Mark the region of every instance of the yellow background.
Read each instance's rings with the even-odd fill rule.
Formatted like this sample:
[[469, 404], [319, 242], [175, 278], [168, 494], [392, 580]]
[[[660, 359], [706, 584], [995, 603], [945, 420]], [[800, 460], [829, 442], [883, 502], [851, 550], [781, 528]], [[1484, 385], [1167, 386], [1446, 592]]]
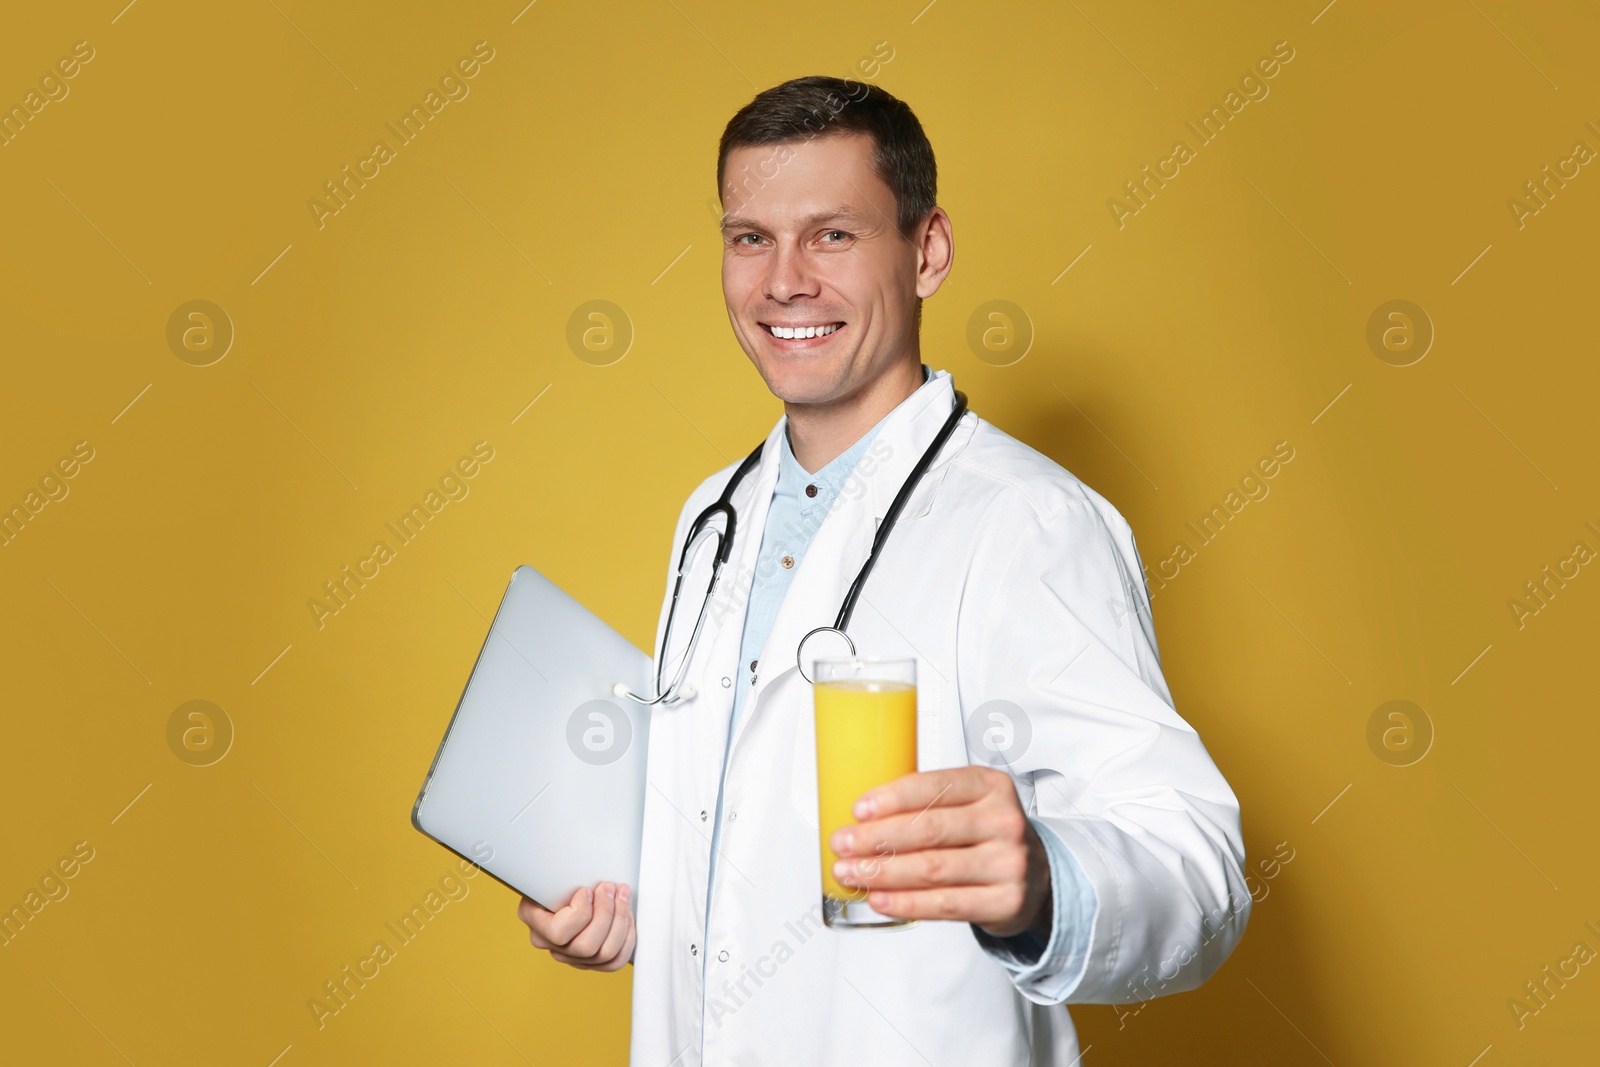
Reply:
[[[1127, 515], [1150, 568], [1278, 441], [1296, 456], [1153, 600], [1174, 699], [1237, 790], [1261, 898], [1241, 948], [1206, 988], [1142, 1008], [1076, 1007], [1088, 1063], [1515, 1064], [1587, 1062], [1600, 1035], [1600, 967], [1588, 965], [1520, 1029], [1506, 1003], [1599, 923], [1593, 665], [1600, 583], [1590, 564], [1520, 629], [1506, 603], [1600, 524], [1595, 458], [1595, 257], [1600, 177], [1591, 163], [1520, 229], [1506, 202], [1600, 126], [1594, 3], [1257, 3], [1214, 5], [819, 3], [462, 4], [105, 2], [10, 10], [0, 41], [0, 99], [9, 107], [81, 39], [96, 55], [0, 154], [3, 351], [0, 504], [16, 504], [81, 439], [96, 455], [0, 554], [5, 656], [0, 905], [10, 908], [80, 840], [96, 855], [0, 954], [0, 1059], [33, 1063], [621, 1063], [626, 1056], [630, 977], [570, 972], [529, 949], [509, 891], [481, 877], [320, 1031], [306, 1003], [449, 870], [453, 859], [408, 826], [408, 810], [514, 564], [535, 563], [643, 646], [650, 643], [675, 512], [694, 483], [759, 440], [780, 412], [730, 335], [720, 295], [712, 199], [717, 135], [756, 90], [804, 73], [846, 74], [882, 40], [894, 51], [874, 80], [913, 105], [933, 141], [959, 248], [951, 281], [924, 309], [924, 360], [953, 373], [979, 413], [1074, 471]], [[470, 488], [319, 631], [306, 604], [480, 439], [496, 450]], [[320, 230], [306, 206], [481, 39], [496, 53], [455, 101]], [[1284, 39], [1296, 58], [1120, 230], [1106, 203]], [[1396, 368], [1367, 347], [1368, 316], [1394, 298], [1424, 308], [1438, 336], [1420, 363]], [[567, 348], [567, 317], [592, 298], [623, 307], [636, 335], [620, 362], [595, 367]], [[219, 363], [192, 367], [167, 346], [168, 317], [195, 298], [224, 308], [237, 336]], [[191, 767], [167, 746], [167, 720], [191, 699], [217, 703], [236, 731], [225, 759]], [[972, 312], [996, 298], [1023, 307], [1036, 333], [1025, 359], [996, 367], [965, 343]], [[1368, 717], [1396, 698], [1421, 706], [1435, 734], [1422, 761], [1394, 767], [1367, 745]], [[1282, 841], [1293, 862], [1259, 872]]]

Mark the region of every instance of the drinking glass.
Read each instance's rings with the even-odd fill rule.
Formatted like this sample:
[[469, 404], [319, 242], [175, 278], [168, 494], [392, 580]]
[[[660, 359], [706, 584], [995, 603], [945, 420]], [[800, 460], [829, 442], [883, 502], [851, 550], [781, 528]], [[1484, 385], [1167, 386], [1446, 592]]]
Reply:
[[[867, 888], [840, 886], [832, 872], [837, 857], [828, 843], [833, 832], [856, 821], [851, 810], [862, 793], [917, 770], [917, 715], [915, 658], [856, 657], [816, 660], [813, 673], [824, 922], [833, 928], [885, 928], [915, 925], [915, 920], [898, 919], [875, 912], [867, 902]], [[884, 863], [893, 858], [887, 854], [875, 854], [868, 862]]]

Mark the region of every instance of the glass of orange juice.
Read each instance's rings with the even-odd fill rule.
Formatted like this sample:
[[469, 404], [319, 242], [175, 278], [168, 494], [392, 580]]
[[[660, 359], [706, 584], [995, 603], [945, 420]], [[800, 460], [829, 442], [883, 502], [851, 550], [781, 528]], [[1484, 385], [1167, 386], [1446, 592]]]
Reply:
[[[852, 657], [816, 660], [814, 668], [814, 698], [824, 922], [834, 928], [883, 928], [915, 925], [915, 920], [898, 919], [875, 912], [867, 903], [868, 889], [839, 885], [832, 872], [837, 857], [828, 843], [833, 832], [855, 821], [852, 806], [866, 791], [917, 770], [916, 660], [912, 658]], [[892, 856], [876, 855], [869, 862], [886, 863]]]

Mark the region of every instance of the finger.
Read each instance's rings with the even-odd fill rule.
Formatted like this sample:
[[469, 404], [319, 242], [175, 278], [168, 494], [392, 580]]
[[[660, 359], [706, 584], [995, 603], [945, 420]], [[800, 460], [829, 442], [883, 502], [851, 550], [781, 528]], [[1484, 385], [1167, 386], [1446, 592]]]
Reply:
[[579, 970], [603, 972], [613, 972], [625, 966], [632, 951], [633, 943], [631, 938], [625, 943], [624, 950], [616, 958], [603, 962], [598, 962], [593, 959], [571, 957], [559, 951], [553, 951], [550, 956], [557, 961]]
[[1020, 886], [1008, 885], [946, 887], [917, 890], [874, 890], [869, 894], [868, 903], [877, 912], [897, 918], [964, 921], [982, 925], [997, 925], [1013, 920], [1023, 905], [1023, 891]]
[[537, 949], [548, 950], [554, 946], [540, 933], [540, 929], [549, 921], [550, 912], [531, 898], [524, 896], [520, 899], [517, 909], [518, 918], [529, 927], [530, 943]]
[[554, 946], [565, 946], [589, 924], [593, 913], [593, 890], [587, 887], [580, 887], [573, 895], [569, 904], [542, 917], [535, 914], [537, 925], [533, 928]]
[[851, 826], [842, 827], [831, 835], [830, 842], [837, 856], [883, 860], [898, 853], [938, 848], [955, 848], [978, 844], [995, 836], [999, 826], [990, 826], [990, 816], [976, 805], [966, 805], [958, 808], [935, 808], [919, 814], [900, 814]]
[[596, 958], [603, 963], [611, 963], [621, 950], [632, 925], [632, 917], [630, 908], [631, 898], [630, 888], [625, 885], [618, 885], [616, 893], [615, 909], [610, 927], [605, 939], [596, 954]]
[[905, 811], [916, 812], [938, 805], [955, 805], [972, 803], [998, 787], [997, 777], [1009, 779], [1003, 772], [984, 767], [969, 765], [906, 775], [865, 792], [856, 802], [852, 810], [856, 818], [863, 821]]
[[552, 959], [581, 970], [612, 972], [624, 967], [633, 953], [636, 942], [636, 925], [631, 913], [624, 917], [619, 914], [613, 926], [626, 930], [626, 935], [618, 951], [608, 959], [603, 954], [592, 957], [576, 957], [558, 949], [551, 952]]
[[563, 950], [566, 954], [581, 958], [594, 958], [610, 930], [615, 907], [615, 884], [603, 881], [594, 889], [592, 915], [588, 924], [567, 943]]
[[517, 907], [517, 914], [521, 921], [531, 926], [536, 921], [534, 916], [547, 915], [551, 913], [541, 905], [526, 896], [522, 896]]
[[872, 854], [940, 847], [955, 847], [993, 840], [1011, 843], [1024, 843], [1028, 838], [1029, 824], [1008, 777], [1000, 773], [998, 788], [969, 803], [950, 806], [940, 805], [866, 821], [834, 831], [829, 841], [838, 856]]
[[902, 851], [882, 856], [869, 856], [837, 861], [833, 871], [835, 878], [846, 886], [863, 886], [873, 889], [917, 889], [947, 886], [978, 886], [1025, 880], [1027, 873], [1028, 852], [1025, 848], [990, 841], [964, 847]]
[[630, 908], [628, 930], [623, 948], [619, 955], [619, 967], [624, 965], [632, 959], [637, 943], [637, 923], [634, 914]]

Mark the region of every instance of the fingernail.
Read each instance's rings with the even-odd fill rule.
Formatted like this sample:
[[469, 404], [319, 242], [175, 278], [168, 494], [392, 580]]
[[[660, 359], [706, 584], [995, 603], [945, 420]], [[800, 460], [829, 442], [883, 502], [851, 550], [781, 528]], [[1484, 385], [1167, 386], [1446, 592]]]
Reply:
[[623, 903], [627, 903], [631, 896], [630, 886], [624, 885], [618, 890], [617, 899]]
[[583, 891], [583, 895], [585, 904], [591, 904], [593, 901], [593, 893], [592, 889], [585, 887]]
[[606, 884], [604, 887], [603, 892], [607, 899], [614, 899], [616, 891], [614, 886], [610, 884]]
[[853, 850], [853, 834], [847, 830], [840, 830], [833, 835], [831, 843], [836, 854], [847, 854]]
[[858, 800], [853, 807], [853, 814], [859, 820], [865, 820], [872, 817], [875, 807], [873, 798], [869, 794]]

